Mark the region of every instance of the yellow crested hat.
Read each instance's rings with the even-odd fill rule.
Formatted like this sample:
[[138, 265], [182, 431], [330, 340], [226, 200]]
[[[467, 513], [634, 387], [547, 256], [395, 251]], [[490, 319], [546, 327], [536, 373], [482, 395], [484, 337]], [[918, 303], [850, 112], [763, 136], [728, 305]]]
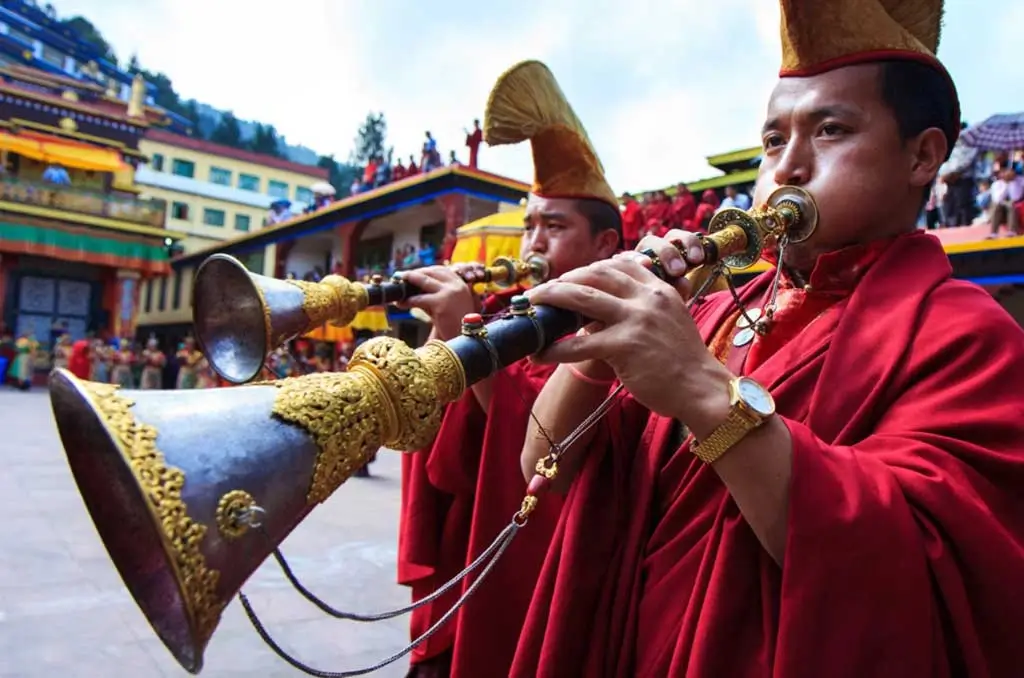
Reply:
[[939, 43], [944, 0], [780, 0], [781, 10], [782, 65], [780, 75], [784, 77], [812, 75], [850, 64], [896, 59], [918, 60], [946, 72], [935, 56]]
[[514, 66], [500, 76], [489, 96], [484, 116], [483, 130], [484, 138], [490, 146], [514, 144], [530, 140], [536, 176], [531, 191], [536, 195], [552, 198], [587, 198], [601, 200], [618, 209], [620, 204], [604, 176], [604, 170], [584, 128], [548, 67], [539, 61], [525, 61]]

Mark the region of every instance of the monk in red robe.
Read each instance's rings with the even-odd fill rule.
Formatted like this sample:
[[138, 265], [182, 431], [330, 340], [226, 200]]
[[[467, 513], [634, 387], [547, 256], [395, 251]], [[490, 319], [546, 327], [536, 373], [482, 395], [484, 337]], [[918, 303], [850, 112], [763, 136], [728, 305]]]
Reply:
[[691, 229], [685, 229], [700, 233], [707, 233], [708, 225], [711, 219], [720, 206], [721, 202], [714, 190], [709, 188], [702, 193], [701, 202], [696, 206]]
[[[518, 468], [531, 403], [554, 368], [523, 359], [449, 406], [434, 444], [428, 449], [404, 456], [398, 580], [412, 588], [413, 600], [421, 600], [450, 580], [492, 543], [520, 506], [526, 485]], [[492, 92], [484, 120], [484, 135], [490, 146], [531, 141], [537, 176], [526, 206], [522, 256], [537, 252], [548, 259], [553, 277], [613, 255], [622, 239], [619, 205], [584, 131], [549, 70], [538, 62], [524, 62], [502, 75]], [[453, 621], [414, 650], [410, 676], [454, 676], [460, 678], [507, 675], [532, 592], [561, 508], [559, 502], [550, 502], [531, 517], [530, 530], [521, 533]], [[482, 309], [475, 304], [470, 285], [450, 267], [419, 268], [404, 275], [424, 292], [407, 303], [431, 314], [434, 338], [449, 339], [460, 334], [463, 315], [475, 312], [496, 313], [509, 296], [489, 299]], [[413, 612], [411, 622], [411, 638], [418, 638], [449, 610], [476, 575], [447, 594]], [[521, 96], [522, 91], [535, 93], [535, 100]]]
[[[633, 251], [531, 290], [531, 300], [585, 313], [596, 323], [585, 332], [557, 344], [540, 360], [563, 362], [536, 400], [535, 415], [559, 439], [605, 398], [612, 381], [620, 380], [630, 395], [559, 466], [558, 482], [569, 490], [510, 674], [519, 678], [637, 676], [836, 678], [935, 676], [1016, 677], [1024, 662], [1024, 416], [1024, 332], [983, 289], [955, 279], [940, 243], [914, 226], [932, 182], [957, 138], [960, 119], [953, 81], [935, 57], [942, 3], [925, 0], [782, 0], [784, 68], [763, 124], [764, 155], [753, 201], [760, 206], [777, 186], [799, 186], [816, 198], [821, 220], [809, 240], [780, 248], [781, 286], [774, 291], [772, 270], [732, 294], [717, 294], [687, 313], [680, 292], [650, 273], [649, 260]], [[645, 241], [666, 269], [681, 274], [704, 259], [694, 235], [679, 231]], [[521, 460], [528, 476], [548, 448], [534, 443], [532, 424]], [[752, 333], [749, 322], [767, 305], [776, 311]]]
[[644, 210], [645, 224], [644, 230], [646, 234], [652, 234], [660, 237], [667, 233], [672, 217], [672, 205], [664, 191], [659, 190], [655, 192], [651, 201], [646, 205]]
[[696, 215], [697, 204], [693, 195], [685, 184], [681, 183], [676, 186], [676, 193], [672, 202], [672, 227], [690, 231], [696, 230], [693, 226], [693, 222]]
[[473, 129], [471, 132], [467, 131], [466, 144], [469, 150], [469, 167], [474, 168], [478, 168], [478, 156], [479, 148], [483, 140], [483, 132], [480, 126], [480, 121], [477, 119], [473, 121]]
[[75, 342], [72, 346], [71, 354], [68, 363], [68, 370], [73, 374], [80, 379], [87, 380], [90, 378], [92, 364], [91, 363], [90, 341], [86, 339], [82, 339]]
[[643, 228], [644, 216], [642, 207], [636, 199], [629, 193], [624, 193], [622, 197], [622, 213], [624, 248], [633, 250], [639, 241]]

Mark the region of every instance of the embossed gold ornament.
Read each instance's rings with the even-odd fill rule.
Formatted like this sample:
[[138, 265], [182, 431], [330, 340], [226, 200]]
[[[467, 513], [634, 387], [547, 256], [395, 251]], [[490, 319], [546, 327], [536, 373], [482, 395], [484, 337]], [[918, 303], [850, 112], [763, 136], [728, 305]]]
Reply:
[[330, 323], [341, 326], [350, 324], [358, 312], [368, 305], [368, 295], [364, 286], [349, 281], [343, 277], [336, 275], [328, 275], [318, 282], [312, 282], [296, 280], [288, 280], [290, 284], [300, 288], [303, 292], [304, 298], [302, 305], [303, 310], [311, 320], [330, 318]]
[[208, 528], [193, 520], [188, 514], [182, 495], [185, 477], [181, 470], [167, 465], [156, 443], [158, 433], [154, 426], [138, 423], [131, 414], [132, 401], [119, 395], [114, 385], [82, 381], [82, 386], [132, 470], [145, 496], [147, 505], [161, 529], [164, 547], [176, 571], [185, 605], [203, 644], [211, 637], [225, 604], [215, 595], [220, 573], [207, 565], [200, 547]]
[[248, 512], [252, 510], [256, 505], [254, 498], [247, 492], [243, 490], [231, 490], [223, 495], [219, 501], [216, 510], [216, 520], [220, 533], [230, 539], [235, 539], [244, 535], [252, 525], [247, 519]]
[[347, 372], [314, 374], [272, 382], [278, 390], [273, 407], [274, 415], [305, 430], [319, 449], [307, 498], [310, 503], [322, 502], [369, 460], [381, 445], [404, 450], [418, 449], [432, 441], [440, 427], [443, 406], [457, 398], [465, 389], [465, 376], [457, 357], [447, 347], [441, 348], [433, 342], [416, 352], [395, 338], [379, 337], [363, 343], [354, 353]]

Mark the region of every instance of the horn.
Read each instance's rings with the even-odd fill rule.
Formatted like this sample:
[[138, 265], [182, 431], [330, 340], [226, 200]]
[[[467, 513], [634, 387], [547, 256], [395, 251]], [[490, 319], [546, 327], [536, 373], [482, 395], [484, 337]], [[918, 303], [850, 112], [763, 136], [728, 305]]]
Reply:
[[[238, 384], [250, 381], [258, 375], [269, 352], [289, 340], [307, 333], [327, 323], [344, 326], [350, 324], [358, 312], [368, 307], [402, 301], [421, 292], [398, 274], [388, 281], [376, 275], [369, 284], [353, 282], [337, 275], [328, 275], [319, 282], [282, 280], [251, 273], [236, 259], [228, 255], [216, 254], [205, 260], [197, 269], [194, 280], [192, 306], [197, 340], [212, 369], [229, 382]], [[522, 281], [537, 285], [549, 276], [549, 264], [541, 254], [532, 253], [524, 261], [500, 256], [489, 266], [477, 268], [473, 279], [508, 288]]]
[[64, 369], [55, 370], [50, 377], [51, 403], [60, 436], [78, 489], [115, 567], [151, 626], [181, 666], [193, 674], [201, 670], [204, 651], [225, 607], [259, 565], [313, 507], [326, 499], [382, 446], [414, 450], [430, 442], [440, 425], [442, 404], [453, 401], [465, 388], [465, 375], [455, 354], [439, 341], [416, 352], [394, 338], [380, 337], [358, 347], [347, 372], [318, 374], [233, 388], [180, 391], [119, 390], [117, 386], [80, 380]]
[[[177, 661], [191, 674], [201, 671], [204, 651], [228, 602], [261, 563], [304, 517], [336, 490], [382, 446], [403, 451], [422, 448], [437, 436], [444, 408], [473, 385], [583, 327], [588, 321], [574, 312], [547, 306], [532, 306], [524, 295], [511, 299], [511, 312], [486, 325], [477, 313], [464, 318], [462, 335], [446, 342], [431, 341], [416, 351], [392, 337], [376, 337], [356, 348], [346, 372], [327, 372], [233, 388], [180, 391], [123, 391], [112, 385], [79, 380], [64, 368], [53, 371], [50, 381], [51, 402], [57, 426], [76, 484], [111, 559], [146, 618]], [[757, 211], [723, 210], [714, 232], [703, 240], [708, 263], [743, 257], [753, 242], [765, 244], [785, 233], [813, 229], [816, 212], [808, 194], [793, 188], [788, 196]], [[522, 511], [527, 516], [536, 498], [527, 496]]]

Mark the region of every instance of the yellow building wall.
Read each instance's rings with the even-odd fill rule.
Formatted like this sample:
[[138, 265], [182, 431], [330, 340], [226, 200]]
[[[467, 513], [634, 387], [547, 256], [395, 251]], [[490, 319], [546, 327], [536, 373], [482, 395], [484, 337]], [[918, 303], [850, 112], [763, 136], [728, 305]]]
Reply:
[[[140, 197], [162, 199], [167, 203], [166, 229], [187, 234], [186, 238], [179, 241], [186, 254], [212, 245], [220, 241], [230, 239], [261, 228], [268, 211], [253, 206], [140, 184]], [[204, 223], [204, 209], [224, 211], [225, 219], [223, 226], [212, 226]], [[249, 231], [237, 230], [235, 218], [239, 214], [249, 216]], [[176, 218], [175, 202], [183, 204], [188, 208], [187, 219]]]
[[[208, 247], [217, 242], [237, 237], [247, 231], [236, 229], [236, 215], [249, 216], [249, 232], [261, 229], [269, 210], [251, 205], [145, 184], [137, 184], [141, 197], [163, 199], [167, 204], [166, 229], [187, 234], [179, 243], [186, 254]], [[139, 149], [151, 159], [157, 154], [163, 157], [161, 173], [173, 175], [173, 160], [178, 159], [194, 163], [193, 181], [211, 185], [211, 168], [218, 168], [231, 172], [230, 188], [239, 189], [239, 174], [247, 174], [260, 178], [257, 194], [268, 195], [269, 181], [278, 181], [288, 185], [288, 200], [296, 202], [296, 187], [307, 188], [324, 179], [318, 175], [294, 172], [218, 155], [175, 146], [171, 144], [141, 139]], [[164, 283], [159, 279], [145, 281], [140, 292], [139, 325], [170, 324], [191, 322], [191, 286], [194, 270], [187, 269], [176, 275], [172, 274]], [[225, 216], [223, 227], [204, 224], [205, 209], [220, 210]], [[271, 245], [264, 250], [264, 275], [272, 275], [277, 246]], [[175, 202], [187, 205], [187, 218], [181, 218], [175, 209]], [[161, 295], [164, 301], [161, 309]]]
[[287, 184], [289, 188], [288, 199], [294, 201], [296, 197], [295, 189], [299, 187], [308, 188], [313, 184], [323, 180], [321, 174], [315, 173], [308, 174], [289, 171], [205, 152], [201, 152], [143, 138], [139, 144], [139, 150], [151, 159], [155, 153], [161, 155], [164, 159], [163, 172], [171, 173], [173, 159], [189, 160], [195, 164], [194, 180], [210, 183], [210, 169], [214, 167], [229, 170], [232, 174], [230, 186], [238, 188], [238, 174], [249, 174], [261, 178], [258, 193], [266, 195], [269, 181], [274, 180]]

